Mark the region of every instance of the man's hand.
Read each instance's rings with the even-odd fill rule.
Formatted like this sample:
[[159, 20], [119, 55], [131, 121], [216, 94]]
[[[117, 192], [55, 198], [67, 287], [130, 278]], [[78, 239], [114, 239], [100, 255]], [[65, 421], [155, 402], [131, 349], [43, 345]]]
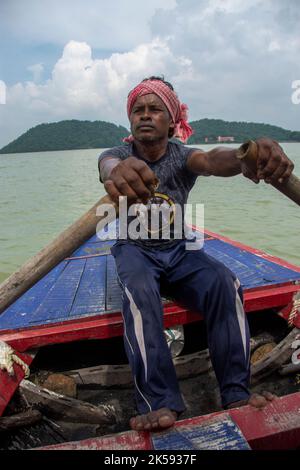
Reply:
[[249, 170], [243, 160], [241, 162], [241, 167], [243, 175], [258, 184], [262, 178], [267, 183], [282, 183], [290, 176], [294, 168], [293, 162], [287, 157], [282, 148], [277, 142], [267, 138], [259, 138], [256, 142], [258, 148], [257, 167], [257, 172], [256, 174]]
[[108, 178], [104, 181], [104, 187], [114, 202], [119, 203], [119, 196], [127, 196], [129, 204], [140, 202], [146, 204], [149, 198], [153, 195], [155, 188], [158, 184], [158, 180], [155, 174], [146, 163], [134, 157], [129, 157], [125, 160], [119, 162], [111, 171]]

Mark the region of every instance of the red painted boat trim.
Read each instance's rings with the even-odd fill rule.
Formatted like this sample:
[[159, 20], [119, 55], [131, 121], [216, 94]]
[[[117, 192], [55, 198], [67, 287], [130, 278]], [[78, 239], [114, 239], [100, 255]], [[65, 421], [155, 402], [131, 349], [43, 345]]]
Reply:
[[[7, 372], [0, 370], [0, 385], [1, 383], [0, 392], [0, 415], [1, 417], [7, 405], [24, 377], [24, 372], [20, 365], [14, 364], [14, 370], [15, 374], [13, 376], [9, 376]], [[30, 365], [33, 360], [35, 355], [34, 353], [30, 354], [18, 353], [18, 355], [26, 364], [30, 366]]]
[[[253, 450], [281, 450], [294, 449], [300, 446], [300, 392], [277, 398], [263, 409], [256, 409], [248, 405], [243, 407], [179, 421], [174, 425], [179, 431], [181, 426], [192, 425], [200, 425], [216, 416], [230, 416], [234, 422], [238, 425], [247, 441]], [[151, 450], [152, 447], [150, 438], [151, 434], [146, 432], [141, 432], [129, 431], [124, 433], [79, 441], [43, 447], [36, 450], [146, 450]]]
[[189, 419], [178, 423], [178, 427], [188, 424], [199, 424], [203, 423], [215, 415], [229, 414], [232, 419], [239, 427], [250, 446], [254, 450], [279, 450], [292, 449], [300, 446], [300, 392], [277, 398], [263, 409], [257, 409], [248, 405], [243, 407]]
[[[3, 331], [0, 334], [0, 340], [6, 342], [18, 351], [25, 351], [30, 349], [47, 345], [89, 339], [101, 339], [110, 338], [123, 335], [123, 322], [121, 312], [101, 315], [92, 317], [88, 316], [76, 320], [64, 321], [66, 322], [33, 327], [21, 330]], [[264, 289], [245, 291], [244, 295], [245, 307], [246, 313], [275, 307], [281, 308], [285, 306], [291, 302], [294, 294], [300, 289], [300, 286], [292, 285], [285, 285], [278, 287], [268, 287]], [[197, 312], [188, 310], [175, 303], [169, 303], [164, 306], [164, 326], [167, 328], [179, 324], [185, 324], [195, 322], [204, 318]]]
[[[115, 337], [123, 335], [123, 324], [121, 312], [118, 312], [113, 314], [89, 317], [75, 321], [61, 323], [15, 331], [7, 331], [0, 334], [0, 340], [4, 341], [18, 351], [24, 351], [34, 348], [51, 344], [64, 343], [80, 340], [91, 339], [102, 339]], [[165, 327], [169, 327], [176, 324], [182, 324], [192, 322], [201, 319], [200, 313], [192, 312], [172, 304], [165, 309], [164, 322]]]

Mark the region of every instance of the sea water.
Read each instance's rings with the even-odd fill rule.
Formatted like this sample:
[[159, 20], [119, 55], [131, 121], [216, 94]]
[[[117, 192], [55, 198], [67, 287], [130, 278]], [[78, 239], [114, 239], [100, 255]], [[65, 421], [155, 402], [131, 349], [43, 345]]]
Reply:
[[[101, 149], [78, 150], [0, 155], [0, 282], [1, 282], [84, 213], [105, 194], [104, 186], [99, 182], [97, 159]], [[188, 202], [204, 204], [205, 228], [267, 252], [296, 264], [300, 265], [300, 208], [276, 190], [263, 182], [257, 185], [239, 174], [238, 176], [226, 178], [216, 177], [199, 177], [190, 195]], [[295, 163], [294, 173], [300, 177], [300, 143], [287, 143], [282, 145], [286, 153]], [[208, 150], [214, 146], [204, 145], [200, 147]]]

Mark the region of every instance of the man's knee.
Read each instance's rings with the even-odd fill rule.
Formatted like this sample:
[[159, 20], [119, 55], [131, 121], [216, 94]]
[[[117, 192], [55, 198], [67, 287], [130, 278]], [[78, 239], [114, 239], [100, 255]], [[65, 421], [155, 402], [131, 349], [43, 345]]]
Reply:
[[122, 279], [121, 283], [121, 287], [125, 290], [127, 289], [132, 295], [137, 296], [142, 299], [149, 299], [149, 295], [150, 296], [156, 295], [155, 296], [159, 295], [160, 290], [155, 278], [148, 273], [145, 269], [127, 273], [126, 277]]
[[237, 278], [233, 272], [228, 268], [220, 263], [216, 265], [215, 265], [210, 274], [210, 275], [212, 279], [212, 284], [214, 288], [222, 289], [226, 289], [230, 288], [231, 289], [236, 288], [237, 282], [240, 287], [240, 284]]

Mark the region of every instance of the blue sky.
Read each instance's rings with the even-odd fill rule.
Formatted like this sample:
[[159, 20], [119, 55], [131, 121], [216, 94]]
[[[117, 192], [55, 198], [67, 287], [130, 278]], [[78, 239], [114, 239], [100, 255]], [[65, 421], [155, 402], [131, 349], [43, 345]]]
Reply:
[[6, 83], [6, 105], [0, 104], [0, 148], [30, 128], [40, 123], [71, 119], [103, 120], [128, 125], [125, 109], [127, 92], [146, 75], [163, 74], [175, 87], [182, 101], [187, 103], [190, 109], [190, 121], [204, 117], [272, 123], [289, 129], [300, 130], [300, 105], [293, 104], [291, 99], [293, 80], [300, 80], [300, 5], [298, 0], [163, 0], [152, 0], [150, 4], [134, 0], [51, 0], [0, 0], [0, 79]]

